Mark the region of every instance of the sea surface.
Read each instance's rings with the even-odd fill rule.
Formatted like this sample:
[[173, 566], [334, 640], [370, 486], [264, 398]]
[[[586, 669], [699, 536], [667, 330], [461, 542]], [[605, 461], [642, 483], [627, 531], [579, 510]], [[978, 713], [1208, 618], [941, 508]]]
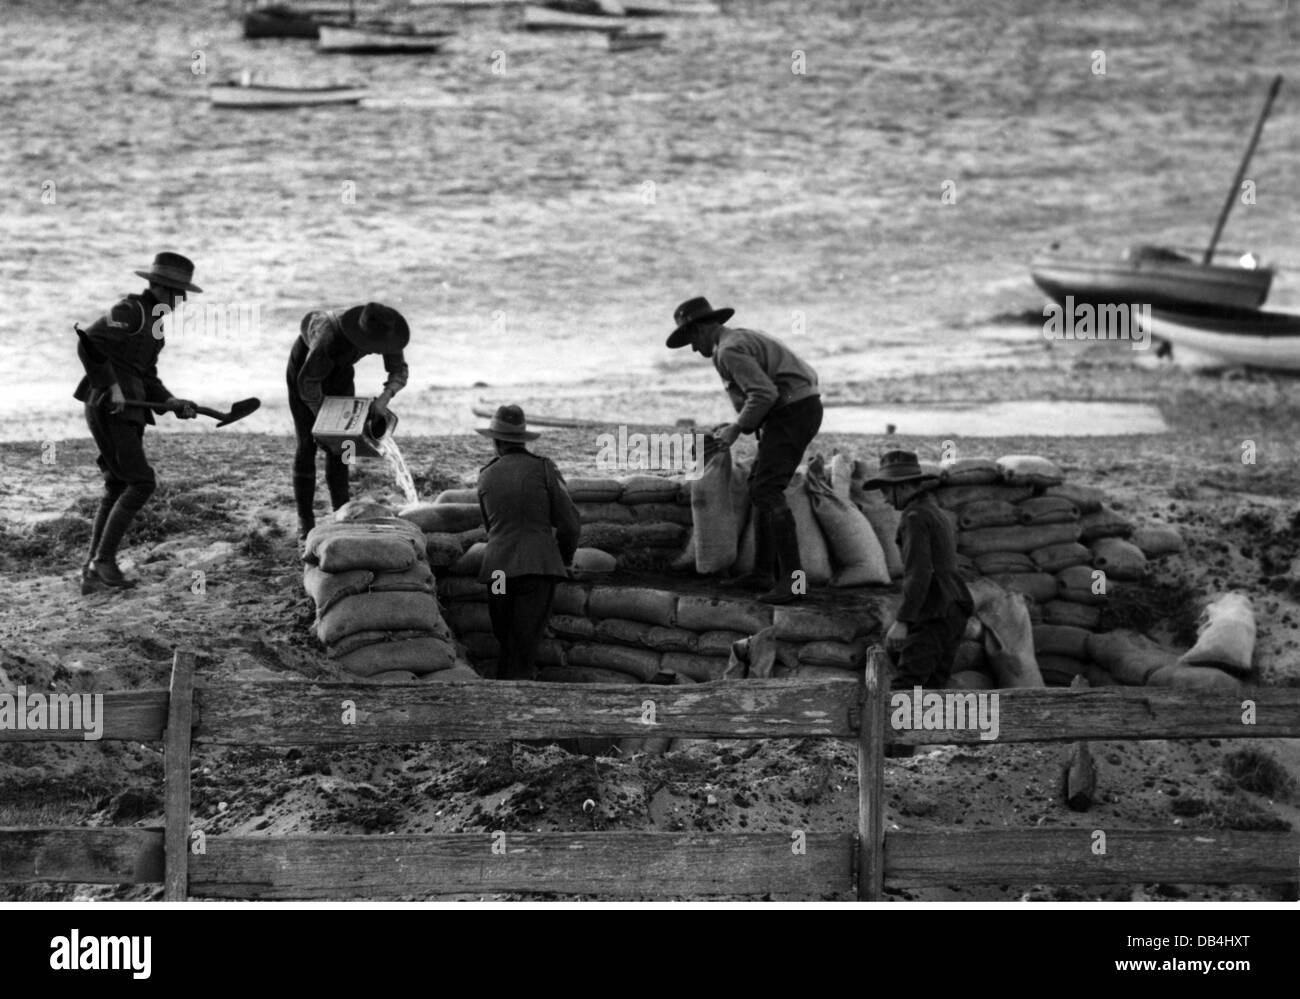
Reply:
[[[1023, 363], [1028, 397], [1043, 353], [1040, 295], [1027, 276], [1030, 257], [1049, 245], [1111, 255], [1136, 242], [1205, 246], [1273, 74], [1288, 76], [1250, 169], [1256, 204], [1237, 204], [1220, 244], [1281, 265], [1269, 306], [1300, 310], [1300, 10], [1286, 0], [979, 1], [726, 0], [723, 17], [672, 21], [664, 48], [615, 54], [587, 45], [535, 47], [510, 25], [518, 11], [409, 7], [417, 22], [461, 28], [455, 52], [390, 58], [319, 55], [306, 40], [243, 40], [237, 5], [203, 0], [4, 0], [5, 40], [0, 65], [0, 439], [59, 439], [87, 434], [72, 391], [80, 375], [72, 330], [143, 284], [132, 272], [165, 248], [193, 258], [205, 313], [169, 336], [160, 371], [174, 393], [215, 407], [256, 394], [263, 410], [230, 430], [288, 431], [283, 367], [304, 311], [376, 300], [398, 307], [411, 322], [410, 385], [394, 404], [405, 432], [463, 432], [478, 423], [470, 403], [524, 396], [591, 397], [593, 417], [636, 419], [601, 400], [675, 389], [725, 404], [708, 361], [664, 346], [675, 305], [696, 294], [738, 310], [734, 323], [782, 335], [831, 383], [856, 385], [867, 403], [873, 377]], [[244, 112], [210, 108], [205, 86], [248, 70], [282, 79], [365, 81], [374, 96], [360, 107]], [[358, 366], [358, 391], [378, 392], [383, 369], [375, 357]], [[168, 417], [161, 429], [192, 429]]]

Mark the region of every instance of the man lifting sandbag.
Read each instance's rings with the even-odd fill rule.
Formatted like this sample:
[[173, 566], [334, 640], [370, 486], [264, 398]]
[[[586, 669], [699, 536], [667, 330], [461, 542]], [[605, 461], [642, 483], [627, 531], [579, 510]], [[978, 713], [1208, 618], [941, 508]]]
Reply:
[[711, 359], [738, 414], [736, 421], [716, 429], [714, 436], [729, 448], [742, 434], [755, 433], [759, 449], [747, 483], [756, 523], [754, 572], [736, 583], [765, 592], [757, 599], [779, 605], [798, 599], [805, 591], [796, 525], [784, 494], [808, 446], [819, 430], [823, 413], [816, 372], [779, 340], [764, 333], [723, 325], [735, 313], [731, 308], [715, 309], [701, 296], [681, 304], [673, 315], [677, 326], [666, 342], [669, 349], [690, 345], [693, 351]]
[[541, 435], [527, 430], [524, 412], [519, 406], [508, 405], [498, 408], [488, 428], [476, 428], [477, 432], [493, 439], [498, 456], [481, 469], [476, 487], [484, 521], [489, 533], [477, 581], [488, 584], [488, 608], [493, 632], [499, 644], [498, 679], [531, 680], [536, 678], [536, 654], [549, 618], [557, 582], [567, 577], [566, 566], [570, 565], [577, 549], [581, 527], [579, 513], [555, 464], [548, 458], [529, 452], [524, 443]]

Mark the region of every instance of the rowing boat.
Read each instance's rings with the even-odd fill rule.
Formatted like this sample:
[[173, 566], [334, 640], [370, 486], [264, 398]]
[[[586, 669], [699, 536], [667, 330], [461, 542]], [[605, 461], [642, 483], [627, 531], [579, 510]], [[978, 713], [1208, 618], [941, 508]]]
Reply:
[[207, 90], [213, 107], [253, 109], [269, 109], [358, 103], [368, 94], [364, 86], [343, 84], [316, 86], [308, 86], [239, 81], [227, 81], [211, 85]]
[[1204, 307], [1254, 309], [1266, 300], [1274, 271], [1256, 266], [1253, 256], [1247, 255], [1237, 265], [1205, 264], [1161, 247], [1135, 245], [1119, 260], [1044, 254], [1031, 263], [1031, 277], [1047, 295], [1062, 304], [1069, 295], [1077, 302], [1098, 305], [1113, 303], [1137, 303], [1174, 308]]
[[419, 31], [409, 24], [360, 23], [355, 25], [321, 25], [317, 50], [329, 53], [372, 54], [409, 54], [438, 52], [455, 32], [449, 31]]
[[244, 36], [250, 39], [281, 37], [315, 39], [319, 37], [319, 29], [322, 24], [347, 24], [350, 12], [347, 6], [339, 7], [302, 9], [280, 4], [274, 4], [247, 10], [243, 22]]
[[532, 4], [524, 4], [523, 9], [523, 26], [525, 30], [535, 31], [564, 30], [581, 30], [613, 32], [627, 28], [631, 22], [625, 17], [603, 14], [589, 14], [575, 13]]
[[1175, 364], [1195, 370], [1215, 370], [1234, 367], [1249, 367], [1300, 372], [1300, 314], [1227, 308], [1187, 310], [1152, 308], [1149, 320], [1142, 323], [1154, 339], [1169, 344]]

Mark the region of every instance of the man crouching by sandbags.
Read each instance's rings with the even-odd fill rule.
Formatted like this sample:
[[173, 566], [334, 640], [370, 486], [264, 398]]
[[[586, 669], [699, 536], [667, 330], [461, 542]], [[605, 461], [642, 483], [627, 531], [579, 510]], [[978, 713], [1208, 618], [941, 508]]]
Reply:
[[775, 337], [747, 329], [733, 329], [723, 325], [735, 312], [729, 308], [714, 310], [702, 296], [683, 303], [675, 312], [676, 328], [666, 341], [669, 349], [690, 345], [695, 352], [711, 359], [738, 414], [736, 421], [716, 429], [714, 436], [729, 448], [742, 434], [755, 433], [759, 451], [749, 476], [748, 489], [756, 520], [754, 572], [736, 584], [766, 591], [757, 599], [770, 604], [787, 604], [806, 593], [795, 521], [784, 494], [808, 446], [820, 428], [823, 413], [816, 372]]
[[[408, 383], [409, 371], [402, 352], [409, 342], [409, 326], [400, 312], [376, 302], [342, 311], [320, 310], [307, 313], [300, 322], [300, 332], [292, 347], [287, 368], [288, 395], [297, 440], [293, 463], [293, 489], [298, 518], [300, 539], [305, 539], [315, 525], [314, 502], [316, 483], [316, 443], [311, 431], [325, 396], [355, 397], [355, 364], [367, 354], [381, 354], [388, 378], [369, 409], [372, 417], [384, 417], [390, 399]], [[321, 446], [326, 452], [325, 479], [334, 511], [349, 501], [348, 467], [342, 457]]]
[[894, 688], [943, 687], [948, 680], [956, 651], [975, 605], [957, 570], [955, 529], [931, 492], [939, 477], [923, 471], [915, 453], [897, 450], [883, 454], [878, 476], [864, 483], [863, 489], [879, 489], [901, 514], [897, 540], [904, 560], [903, 598], [895, 619], [885, 636], [886, 649], [895, 663]]
[[493, 631], [499, 645], [498, 678], [506, 680], [535, 680], [535, 656], [548, 621], [557, 581], [564, 579], [578, 546], [581, 519], [559, 471], [551, 459], [529, 452], [524, 444], [541, 436], [527, 430], [523, 409], [509, 404], [498, 409], [488, 428], [477, 428], [477, 432], [493, 439], [498, 456], [480, 470], [476, 490], [489, 535], [478, 580], [488, 585], [488, 608]]
[[87, 595], [102, 587], [129, 588], [137, 584], [125, 577], [117, 564], [117, 552], [129, 525], [156, 489], [156, 476], [143, 451], [144, 427], [155, 423], [151, 406], [127, 404], [127, 400], [149, 402], [173, 410], [180, 419], [192, 419], [198, 415], [193, 402], [174, 398], [158, 377], [157, 360], [164, 345], [160, 322], [184, 301], [188, 292], [202, 291], [191, 280], [194, 268], [190, 260], [176, 253], [157, 253], [150, 270], [134, 272], [149, 282], [145, 292], [127, 295], [79, 336], [78, 354], [85, 373], [73, 396], [85, 404], [85, 418], [99, 452], [97, 463], [104, 476], [105, 489], [93, 524], [88, 559], [81, 571], [81, 593]]

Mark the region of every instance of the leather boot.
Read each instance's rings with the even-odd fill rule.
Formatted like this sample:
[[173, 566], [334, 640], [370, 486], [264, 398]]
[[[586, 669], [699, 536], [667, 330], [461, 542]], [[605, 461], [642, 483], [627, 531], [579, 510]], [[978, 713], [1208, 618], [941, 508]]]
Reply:
[[755, 550], [754, 567], [749, 573], [724, 581], [724, 585], [731, 588], [763, 592], [772, 588], [775, 582], [775, 556], [771, 531], [770, 512], [753, 507], [752, 515], [755, 519]]
[[299, 529], [298, 535], [300, 540], [304, 540], [309, 532], [315, 527], [314, 508], [315, 476], [293, 475], [293, 490], [298, 519]]
[[775, 550], [777, 567], [775, 584], [769, 591], [758, 598], [760, 602], [771, 604], [787, 604], [801, 599], [803, 594], [794, 590], [795, 574], [802, 570], [796, 527], [793, 514], [787, 506], [770, 513], [770, 532]]
[[122, 490], [117, 491], [107, 490], [102, 497], [93, 523], [90, 544], [87, 559], [81, 569], [81, 594], [85, 596], [103, 589], [94, 570], [94, 564], [106, 522]]
[[136, 586], [136, 581], [125, 578], [116, 562], [117, 553], [123, 538], [132, 521], [153, 490], [153, 483], [145, 487], [130, 486], [117, 500], [105, 523], [93, 565], [94, 573], [98, 580], [106, 585], [118, 588], [130, 588]]
[[337, 510], [349, 501], [350, 497], [349, 486], [349, 466], [339, 457], [331, 455], [326, 458], [325, 477], [331, 503], [332, 509]]

